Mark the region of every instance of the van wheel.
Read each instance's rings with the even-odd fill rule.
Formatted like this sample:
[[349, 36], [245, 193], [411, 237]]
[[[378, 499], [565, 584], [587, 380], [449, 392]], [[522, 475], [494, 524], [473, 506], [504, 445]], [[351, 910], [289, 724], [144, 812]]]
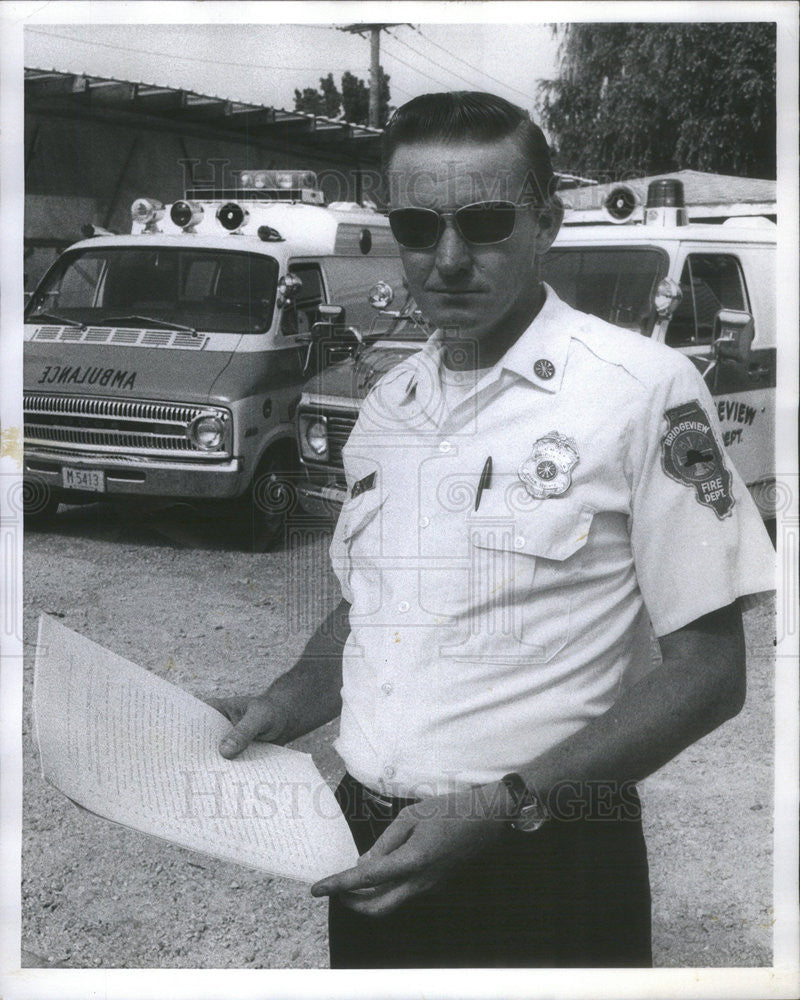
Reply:
[[258, 465], [249, 489], [237, 503], [237, 531], [241, 544], [245, 551], [257, 553], [273, 550], [279, 546], [285, 535], [287, 516], [296, 506], [295, 467], [286, 453], [275, 452], [265, 456]]
[[51, 522], [57, 513], [60, 503], [59, 499], [49, 485], [40, 479], [25, 478], [22, 484], [22, 508], [25, 527], [32, 527], [42, 526]]

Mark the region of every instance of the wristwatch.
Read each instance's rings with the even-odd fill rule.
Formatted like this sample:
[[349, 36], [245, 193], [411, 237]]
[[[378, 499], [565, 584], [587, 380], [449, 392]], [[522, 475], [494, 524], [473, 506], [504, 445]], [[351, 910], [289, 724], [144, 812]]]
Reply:
[[500, 780], [509, 791], [513, 804], [513, 813], [510, 822], [511, 827], [520, 832], [530, 833], [539, 830], [550, 817], [537, 793], [528, 787], [520, 774], [514, 772], [504, 775]]

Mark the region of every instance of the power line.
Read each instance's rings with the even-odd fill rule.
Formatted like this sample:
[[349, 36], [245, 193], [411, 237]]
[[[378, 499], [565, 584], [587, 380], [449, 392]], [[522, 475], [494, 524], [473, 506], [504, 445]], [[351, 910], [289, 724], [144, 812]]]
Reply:
[[474, 66], [456, 55], [429, 37], [423, 34], [419, 28], [413, 28], [417, 33], [430, 44], [444, 52], [452, 58], [496, 83], [530, 100], [534, 99], [528, 94], [499, 79], [494, 77], [483, 70]]
[[[431, 57], [412, 46], [396, 35], [388, 32], [393, 40], [426, 59], [435, 65], [439, 65]], [[470, 80], [456, 72], [444, 66], [440, 66], [441, 69], [467, 84], [471, 87], [475, 86], [474, 81]]]
[[[86, 45], [103, 47], [125, 52], [167, 57], [192, 62], [251, 69], [279, 69], [283, 70], [325, 73], [323, 67], [286, 66], [274, 65], [245, 63], [198, 57], [182, 56], [177, 54], [154, 50], [135, 49], [128, 47], [100, 41], [81, 39], [74, 36], [52, 32], [43, 31], [32, 28], [26, 28], [27, 32], [75, 42]], [[393, 83], [390, 88], [410, 98], [415, 95]], [[333, 71], [329, 69], [328, 72], [340, 73], [345, 71]], [[303, 26], [307, 27], [324, 27], [322, 26]]]
[[96, 46], [137, 54], [160, 56], [175, 59], [198, 63], [243, 68], [254, 70], [262, 69], [313, 72], [324, 72], [323, 67], [257, 64], [222, 60], [213, 58], [205, 58], [197, 56], [186, 56], [171, 52], [135, 48], [94, 40], [87, 40], [68, 35], [31, 28], [26, 28], [27, 32], [70, 41], [85, 45]]
[[447, 89], [451, 86], [446, 82], [434, 77], [408, 62], [389, 50], [388, 53], [384, 45], [384, 52], [397, 61], [419, 74]]

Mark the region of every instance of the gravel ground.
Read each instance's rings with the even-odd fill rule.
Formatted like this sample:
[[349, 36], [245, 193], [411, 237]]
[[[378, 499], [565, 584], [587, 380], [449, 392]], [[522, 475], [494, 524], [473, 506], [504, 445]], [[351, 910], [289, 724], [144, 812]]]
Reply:
[[[326, 537], [307, 537], [293, 549], [258, 556], [239, 553], [211, 524], [184, 510], [148, 511], [99, 506], [63, 509], [51, 526], [25, 535], [25, 638], [29, 655], [25, 670], [22, 964], [26, 967], [109, 968], [326, 968], [326, 903], [311, 898], [305, 886], [202, 856], [114, 825], [77, 808], [41, 779], [31, 735], [30, 703], [36, 620], [42, 612], [198, 695], [253, 692], [290, 666], [323, 611], [335, 604], [336, 594], [325, 560]], [[772, 965], [772, 804], [774, 607], [770, 602], [745, 616], [749, 669], [749, 697], [742, 713], [647, 780], [642, 787], [653, 887], [654, 949], [658, 967]], [[341, 765], [331, 746], [336, 726], [329, 725], [293, 745], [310, 753], [331, 784], [341, 775]], [[305, 595], [302, 607], [291, 597], [296, 591]]]

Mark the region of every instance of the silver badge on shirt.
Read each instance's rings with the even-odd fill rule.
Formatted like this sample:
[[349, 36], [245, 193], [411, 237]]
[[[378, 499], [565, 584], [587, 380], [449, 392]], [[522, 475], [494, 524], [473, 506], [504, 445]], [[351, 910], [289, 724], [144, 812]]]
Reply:
[[528, 493], [536, 499], [560, 496], [567, 492], [572, 484], [571, 472], [579, 460], [577, 446], [574, 440], [555, 431], [552, 431], [535, 441], [531, 454], [519, 468], [518, 474]]

